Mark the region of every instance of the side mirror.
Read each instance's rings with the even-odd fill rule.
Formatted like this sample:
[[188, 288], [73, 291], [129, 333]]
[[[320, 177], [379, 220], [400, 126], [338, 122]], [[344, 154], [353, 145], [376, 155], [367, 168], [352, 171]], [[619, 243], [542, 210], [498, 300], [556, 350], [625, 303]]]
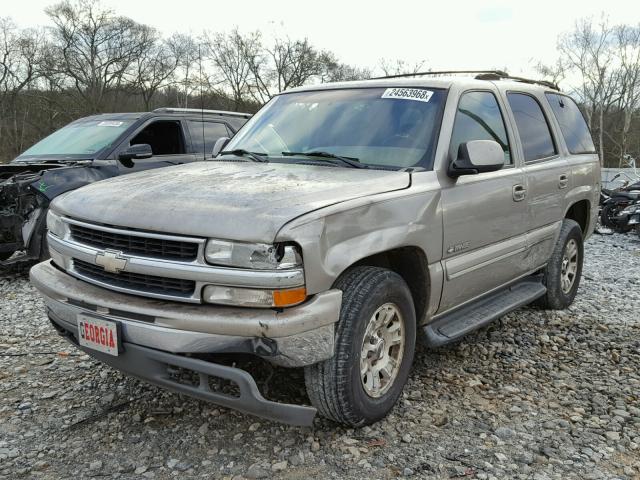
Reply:
[[125, 167], [129, 168], [133, 168], [133, 160], [137, 160], [149, 158], [153, 156], [153, 152], [151, 146], [148, 144], [136, 144], [132, 145], [118, 155], [118, 158]]
[[212, 157], [214, 158], [223, 150], [230, 140], [230, 138], [228, 137], [220, 137], [215, 143], [212, 152]]
[[501, 169], [504, 165], [505, 159], [503, 150], [499, 143], [492, 140], [474, 140], [460, 144], [457, 157], [450, 165], [448, 171], [448, 175], [455, 178], [462, 175], [475, 174], [494, 171]]

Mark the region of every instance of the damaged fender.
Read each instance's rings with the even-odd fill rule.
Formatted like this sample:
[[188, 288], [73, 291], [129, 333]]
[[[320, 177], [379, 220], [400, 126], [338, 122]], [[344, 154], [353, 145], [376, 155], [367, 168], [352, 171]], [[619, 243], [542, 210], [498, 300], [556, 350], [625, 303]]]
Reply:
[[440, 202], [440, 185], [434, 172], [420, 172], [412, 175], [413, 195], [407, 195], [406, 190], [396, 191], [362, 197], [330, 206], [299, 217], [286, 224], [276, 235], [276, 242], [294, 241], [302, 247], [305, 264], [307, 290], [311, 294], [329, 290], [340, 275], [350, 267], [367, 257], [383, 252], [408, 247], [416, 247], [423, 257], [429, 272], [428, 285], [421, 294], [425, 300], [425, 313], [433, 314], [438, 307], [443, 278], [440, 261], [442, 256], [442, 214]]
[[0, 262], [5, 261], [17, 251], [24, 251], [24, 254], [14, 260], [30, 260], [37, 259], [46, 254], [43, 245], [43, 238], [46, 227], [46, 214], [49, 203], [56, 197], [63, 193], [97, 181], [117, 175], [117, 168], [115, 164], [95, 166], [90, 162], [65, 163], [57, 162], [44, 162], [39, 163], [0, 165]]

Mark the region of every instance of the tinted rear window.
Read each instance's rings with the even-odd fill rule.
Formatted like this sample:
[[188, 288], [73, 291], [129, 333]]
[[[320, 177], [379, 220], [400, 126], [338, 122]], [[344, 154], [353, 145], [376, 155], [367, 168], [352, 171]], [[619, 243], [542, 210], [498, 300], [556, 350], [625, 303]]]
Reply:
[[553, 112], [558, 122], [570, 153], [574, 154], [587, 153], [595, 153], [595, 148], [586, 122], [576, 103], [569, 97], [562, 95], [547, 92], [546, 96], [551, 106]]
[[553, 140], [550, 129], [545, 116], [537, 100], [530, 95], [517, 93], [508, 93], [508, 100], [514, 115], [517, 128], [523, 148], [525, 161], [530, 161], [544, 158], [552, 156], [557, 153]]

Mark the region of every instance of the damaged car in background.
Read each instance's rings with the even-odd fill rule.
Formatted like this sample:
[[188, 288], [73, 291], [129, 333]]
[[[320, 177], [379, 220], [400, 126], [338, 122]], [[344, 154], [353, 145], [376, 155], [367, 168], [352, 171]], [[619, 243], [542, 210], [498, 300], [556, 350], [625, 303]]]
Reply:
[[0, 266], [47, 258], [46, 237], [46, 212], [51, 201], [59, 195], [97, 181], [134, 172], [206, 159], [210, 155], [217, 139], [231, 137], [250, 118], [250, 114], [209, 110], [162, 108], [146, 113], [124, 113], [95, 115], [76, 120], [35, 144], [9, 164], [0, 166]]

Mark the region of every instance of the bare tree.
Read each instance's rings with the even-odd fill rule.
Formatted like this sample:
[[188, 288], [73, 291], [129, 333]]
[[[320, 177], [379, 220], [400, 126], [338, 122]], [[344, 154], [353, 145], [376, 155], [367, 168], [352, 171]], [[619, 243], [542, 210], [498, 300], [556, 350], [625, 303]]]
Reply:
[[425, 62], [424, 60], [413, 63], [410, 63], [401, 59], [392, 60], [383, 58], [379, 62], [379, 67], [382, 71], [384, 76], [398, 75], [405, 74], [417, 73], [423, 70]]
[[332, 52], [323, 51], [319, 59], [322, 66], [322, 72], [320, 76], [321, 83], [330, 82], [364, 80], [372, 77], [373, 74], [370, 68], [362, 68], [353, 66], [340, 62]]
[[567, 71], [567, 66], [563, 63], [562, 59], [558, 59], [554, 64], [545, 64], [539, 61], [534, 67], [537, 73], [543, 76], [545, 80], [549, 81], [557, 85], [565, 79]]
[[65, 0], [46, 9], [47, 14], [54, 24], [53, 36], [61, 61], [59, 68], [68, 78], [76, 92], [80, 104], [90, 112], [99, 112], [105, 108], [105, 96], [121, 87], [126, 73], [133, 63], [154, 41], [153, 30], [128, 18], [116, 16], [112, 10], [103, 9], [97, 0], [79, 0], [75, 3]]
[[176, 91], [177, 95], [176, 102], [179, 107], [187, 108], [189, 104], [189, 99], [192, 94], [199, 86], [199, 67], [202, 61], [199, 44], [191, 35], [175, 33], [166, 40], [166, 44], [177, 63], [175, 73], [175, 84], [180, 87]]
[[605, 113], [615, 100], [616, 92], [618, 88], [617, 75], [614, 65], [614, 52], [613, 48], [614, 34], [614, 28], [610, 26], [607, 19], [603, 17], [595, 25], [593, 19], [582, 19], [577, 22], [573, 31], [561, 37], [558, 46], [568, 65], [579, 72], [582, 78], [582, 84], [576, 91], [586, 108], [587, 117], [593, 131], [597, 131], [598, 135], [597, 140], [601, 162], [604, 161], [604, 121]]
[[235, 110], [240, 108], [250, 90], [249, 83], [252, 73], [250, 60], [261, 49], [260, 36], [257, 32], [243, 36], [236, 27], [235, 29], [228, 33], [204, 33], [204, 43], [209, 57], [219, 73], [230, 92], [234, 102]]
[[13, 22], [7, 19], [0, 19], [0, 144], [7, 144], [9, 152], [14, 153], [21, 151], [24, 146], [24, 135], [26, 127], [29, 122], [29, 107], [20, 102], [21, 98], [28, 89], [33, 87], [42, 74], [42, 70], [46, 40], [43, 30], [29, 29], [19, 30]]
[[175, 48], [176, 46], [173, 42], [160, 40], [158, 34], [154, 31], [155, 40], [149, 43], [148, 47], [133, 61], [132, 70], [133, 77], [132, 81], [134, 89], [140, 92], [144, 102], [145, 110], [150, 110], [153, 98], [158, 91], [174, 83], [175, 81], [174, 75], [180, 63], [183, 59], [184, 49], [180, 48]]
[[640, 103], [640, 26], [634, 26], [620, 25], [615, 28], [616, 55], [619, 71], [619, 88], [618, 105], [622, 115], [622, 124], [620, 134], [620, 150], [619, 165], [622, 166], [622, 162], [629, 149], [629, 133], [633, 116], [637, 113]]

